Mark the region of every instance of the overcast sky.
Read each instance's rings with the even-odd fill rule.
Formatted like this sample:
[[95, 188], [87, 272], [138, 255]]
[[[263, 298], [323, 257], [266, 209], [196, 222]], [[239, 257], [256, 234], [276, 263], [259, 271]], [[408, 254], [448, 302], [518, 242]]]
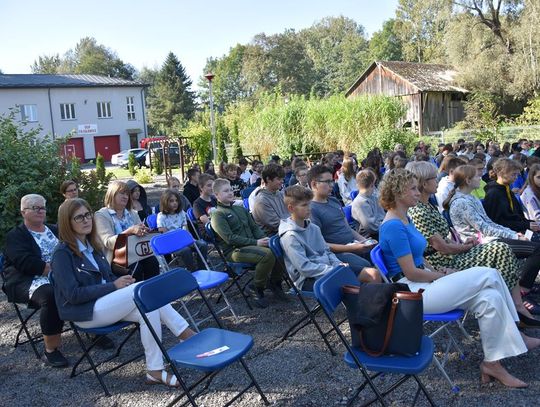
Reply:
[[74, 46], [82, 37], [89, 36], [96, 38], [98, 42], [114, 50], [123, 61], [130, 63], [138, 69], [144, 67], [159, 67], [170, 50], [176, 54], [196, 85], [208, 57], [220, 57], [238, 43], [246, 44], [258, 33], [274, 34], [292, 28], [298, 31], [325, 17], [343, 15], [353, 19], [364, 26], [369, 36], [381, 28], [383, 21], [394, 17], [397, 0], [269, 0], [265, 1], [233, 0], [184, 1], [180, 0], [94, 0], [90, 1], [44, 0], [0, 0], [0, 69], [5, 73], [30, 73], [30, 66], [39, 55], [62, 54]]

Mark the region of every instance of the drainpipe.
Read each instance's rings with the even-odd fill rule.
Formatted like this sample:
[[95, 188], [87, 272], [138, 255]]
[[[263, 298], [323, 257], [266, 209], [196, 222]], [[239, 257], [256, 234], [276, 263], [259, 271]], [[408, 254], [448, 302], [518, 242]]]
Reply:
[[145, 139], [147, 136], [148, 138], [147, 125], [145, 114], [146, 105], [145, 104], [145, 96], [144, 87], [142, 87], [141, 90], [141, 102], [143, 119], [144, 131], [145, 134], [144, 135]]
[[48, 88], [48, 98], [50, 114], [51, 123], [53, 140], [56, 138], [53, 116], [51, 98], [51, 88]]

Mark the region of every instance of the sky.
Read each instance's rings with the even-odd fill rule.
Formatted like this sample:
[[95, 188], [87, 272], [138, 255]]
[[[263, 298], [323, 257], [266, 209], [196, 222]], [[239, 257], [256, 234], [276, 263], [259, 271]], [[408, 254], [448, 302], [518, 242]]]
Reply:
[[81, 38], [88, 36], [96, 38], [97, 42], [114, 50], [123, 61], [132, 64], [139, 71], [142, 67], [159, 68], [169, 51], [175, 53], [196, 85], [206, 63], [207, 57], [220, 57], [237, 44], [247, 44], [257, 33], [275, 34], [290, 28], [298, 31], [327, 16], [346, 16], [361, 24], [369, 36], [381, 28], [384, 21], [394, 17], [398, 0], [269, 0], [265, 1], [245, 0], [207, 0], [203, 1], [169, 0], [94, 0], [90, 1], [62, 0], [0, 0], [0, 69], [5, 73], [31, 73], [30, 66], [41, 55], [63, 54], [75, 46]]

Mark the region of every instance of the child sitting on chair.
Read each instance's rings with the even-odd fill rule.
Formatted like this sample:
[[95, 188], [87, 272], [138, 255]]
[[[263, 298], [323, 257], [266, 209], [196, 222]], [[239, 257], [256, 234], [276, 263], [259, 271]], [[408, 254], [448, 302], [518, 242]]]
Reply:
[[[161, 194], [160, 205], [161, 211], [157, 216], [157, 224], [159, 232], [164, 233], [181, 228], [187, 230], [187, 216], [183, 208], [181, 197], [176, 190], [168, 189]], [[191, 247], [187, 247], [175, 253], [175, 256], [180, 256], [188, 270], [192, 271], [196, 271], [196, 265], [193, 258], [193, 252]], [[204, 258], [207, 259], [208, 244], [203, 240], [196, 240], [196, 244]], [[206, 268], [201, 258], [197, 254], [197, 263], [198, 269], [204, 269]]]
[[[337, 258], [335, 254], [331, 252], [323, 237], [319, 227], [310, 221], [310, 202], [313, 197], [313, 192], [309, 189], [296, 184], [285, 189], [285, 203], [291, 216], [285, 220], [281, 221], [278, 232], [284, 252], [285, 264], [290, 276], [297, 288], [306, 291], [312, 291], [314, 282], [337, 266], [346, 265]], [[359, 281], [373, 282], [373, 278], [367, 272], [367, 267], [359, 273]], [[370, 274], [374, 274], [373, 268]]]

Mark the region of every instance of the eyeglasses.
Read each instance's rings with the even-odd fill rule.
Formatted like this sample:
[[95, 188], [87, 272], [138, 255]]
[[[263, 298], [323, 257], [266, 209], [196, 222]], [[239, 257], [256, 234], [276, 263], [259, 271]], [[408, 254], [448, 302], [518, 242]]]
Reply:
[[85, 219], [87, 220], [91, 220], [93, 217], [93, 213], [89, 212], [84, 213], [86, 214], [81, 214], [74, 217], [73, 216], [73, 220], [77, 223], [82, 223]]
[[317, 180], [317, 182], [322, 183], [327, 183], [325, 184], [330, 185], [334, 184], [334, 180]]
[[77, 188], [73, 188], [75, 189], [70, 189], [65, 191], [65, 193], [72, 193], [77, 191], [79, 189]]
[[31, 206], [33, 207], [22, 208], [25, 210], [31, 210], [35, 212], [42, 212], [46, 211], [46, 207], [44, 206]]

